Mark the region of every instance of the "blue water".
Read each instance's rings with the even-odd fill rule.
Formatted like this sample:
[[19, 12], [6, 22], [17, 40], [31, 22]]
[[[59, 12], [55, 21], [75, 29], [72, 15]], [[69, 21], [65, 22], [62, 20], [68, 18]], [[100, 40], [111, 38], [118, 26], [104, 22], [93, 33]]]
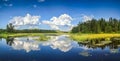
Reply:
[[50, 39], [51, 40], [45, 41], [37, 41], [34, 39], [38, 37], [32, 38], [34, 37], [22, 37], [14, 38], [14, 40], [10, 41], [2, 38], [1, 40], [0, 38], [0, 61], [120, 61], [120, 48], [113, 45], [109, 45], [102, 47], [90, 47], [87, 45], [81, 44], [75, 41], [74, 41], [63, 35], [59, 36], [55, 36]]

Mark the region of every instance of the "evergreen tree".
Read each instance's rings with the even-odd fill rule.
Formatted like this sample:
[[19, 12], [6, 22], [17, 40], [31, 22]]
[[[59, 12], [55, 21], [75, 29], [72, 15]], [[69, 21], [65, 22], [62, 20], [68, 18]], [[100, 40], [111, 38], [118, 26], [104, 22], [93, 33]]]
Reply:
[[106, 19], [102, 18], [98, 20], [94, 19], [84, 22], [80, 23], [70, 31], [74, 33], [80, 32], [83, 33], [102, 33], [100, 32], [105, 33], [113, 33], [114, 32], [115, 33], [120, 32], [120, 20], [113, 18], [109, 18], [109, 20], [104, 20]]

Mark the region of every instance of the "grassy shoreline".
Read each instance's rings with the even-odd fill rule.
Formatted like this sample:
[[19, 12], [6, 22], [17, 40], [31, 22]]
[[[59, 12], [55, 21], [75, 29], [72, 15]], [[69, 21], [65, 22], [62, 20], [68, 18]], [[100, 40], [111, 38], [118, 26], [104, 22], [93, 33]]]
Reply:
[[18, 37], [31, 36], [39, 36], [40, 37], [39, 40], [47, 40], [48, 38], [44, 35], [46, 34], [40, 33], [4, 33], [0, 34], [1, 39], [2, 38], [6, 38], [5, 39], [9, 37]]
[[64, 33], [1, 33], [0, 36], [0, 38], [5, 38], [5, 39], [9, 37], [22, 37], [27, 36], [25, 37], [30, 36], [38, 36], [41, 37], [37, 40], [44, 40], [42, 41], [50, 39], [46, 36], [52, 35], [56, 35], [54, 36], [58, 35], [62, 35]]
[[74, 40], [79, 42], [80, 41], [81, 42], [82, 41], [95, 39], [99, 39], [104, 38], [106, 40], [108, 40], [113, 37], [120, 37], [120, 34], [82, 34], [76, 33], [78, 34], [66, 33], [4, 33], [0, 34], [1, 39], [2, 38], [13, 37], [18, 37], [31, 36], [40, 36], [40, 40], [44, 40], [49, 39], [45, 36], [48, 35], [56, 35], [54, 36], [59, 35], [66, 34], [70, 35], [70, 38]]
[[70, 36], [73, 40], [80, 41], [90, 40], [95, 39], [99, 39], [104, 38], [102, 39], [108, 40], [113, 37], [120, 37], [120, 34], [70, 34]]

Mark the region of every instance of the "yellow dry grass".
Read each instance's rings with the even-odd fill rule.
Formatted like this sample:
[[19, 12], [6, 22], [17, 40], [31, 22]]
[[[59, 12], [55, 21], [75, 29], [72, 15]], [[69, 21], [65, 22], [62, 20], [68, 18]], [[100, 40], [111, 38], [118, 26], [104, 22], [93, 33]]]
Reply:
[[99, 39], [104, 38], [105, 39], [109, 39], [113, 37], [120, 37], [120, 34], [71, 34], [71, 38], [78, 41], [81, 41], [94, 39]]

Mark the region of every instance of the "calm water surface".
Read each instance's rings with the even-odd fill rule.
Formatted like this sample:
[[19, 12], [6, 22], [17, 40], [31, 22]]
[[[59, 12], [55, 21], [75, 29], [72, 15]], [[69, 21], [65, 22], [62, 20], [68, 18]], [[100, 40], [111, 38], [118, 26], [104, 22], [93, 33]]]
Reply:
[[51, 38], [47, 41], [37, 41], [35, 40], [39, 37], [18, 37], [10, 39], [5, 39], [1, 38], [0, 41], [0, 61], [120, 61], [120, 44], [118, 41], [116, 45], [116, 43], [112, 43], [108, 45], [102, 46], [96, 47], [98, 46], [94, 46], [91, 44], [82, 44], [70, 39], [67, 35], [61, 35], [59, 36], [51, 36]]

